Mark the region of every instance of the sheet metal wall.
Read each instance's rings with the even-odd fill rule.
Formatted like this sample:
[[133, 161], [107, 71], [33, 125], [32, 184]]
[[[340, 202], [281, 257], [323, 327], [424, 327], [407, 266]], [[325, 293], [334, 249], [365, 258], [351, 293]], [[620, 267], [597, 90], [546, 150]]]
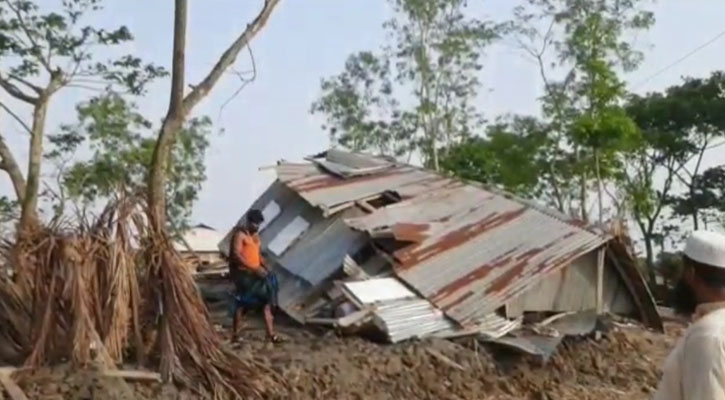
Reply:
[[[311, 206], [297, 194], [279, 182], [275, 182], [254, 202], [251, 208], [263, 209], [272, 199], [280, 205], [281, 213], [260, 232], [264, 255], [269, 264], [278, 275], [280, 288], [279, 297], [280, 307], [294, 318], [300, 320], [301, 314], [300, 305], [312, 292], [317, 285], [328, 278], [341, 267], [345, 255], [355, 253], [367, 243], [366, 235], [352, 230], [341, 219], [362, 215], [362, 211], [352, 208], [331, 218], [324, 219], [320, 210]], [[286, 251], [279, 257], [268, 251], [266, 245], [297, 216], [301, 216], [311, 224], [308, 230], [292, 243]], [[227, 254], [231, 231], [220, 245], [220, 250]]]
[[[552, 273], [523, 293], [507, 303], [506, 308], [506, 313], [509, 318], [521, 316], [525, 311], [553, 311], [558, 312], [596, 310], [597, 249], [579, 258], [563, 269]], [[635, 305], [616, 269], [611, 265], [605, 265], [604, 278], [604, 310], [620, 314], [630, 314], [635, 312]]]

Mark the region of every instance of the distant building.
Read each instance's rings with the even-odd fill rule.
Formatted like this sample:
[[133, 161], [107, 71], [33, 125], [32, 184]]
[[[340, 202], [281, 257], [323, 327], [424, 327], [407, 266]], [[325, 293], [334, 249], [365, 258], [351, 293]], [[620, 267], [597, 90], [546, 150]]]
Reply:
[[223, 269], [226, 263], [221, 252], [219, 251], [218, 244], [225, 236], [208, 225], [200, 224], [187, 230], [182, 237], [174, 242], [174, 247], [181, 255], [186, 263], [194, 274], [202, 272], [208, 272]]
[[[392, 342], [424, 336], [447, 337], [473, 333], [496, 339], [522, 326], [525, 315], [587, 315], [587, 322], [552, 319], [570, 329], [594, 329], [593, 322], [599, 314], [610, 313], [630, 316], [657, 330], [663, 327], [648, 286], [639, 271], [626, 239], [558, 212], [492, 188], [447, 177], [386, 158], [330, 150], [299, 163], [280, 162], [276, 167], [277, 179], [251, 206], [262, 210], [266, 220], [260, 231], [265, 257], [280, 279], [280, 308], [301, 323], [326, 323], [342, 326], [367, 318], [378, 326]], [[219, 245], [221, 252], [228, 253], [230, 232]], [[509, 338], [507, 344], [527, 346]]]

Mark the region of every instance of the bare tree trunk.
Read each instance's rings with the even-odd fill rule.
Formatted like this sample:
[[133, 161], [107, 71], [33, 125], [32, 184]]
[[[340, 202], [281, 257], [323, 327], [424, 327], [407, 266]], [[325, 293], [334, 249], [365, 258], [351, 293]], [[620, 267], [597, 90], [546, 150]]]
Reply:
[[164, 182], [170, 156], [170, 152], [174, 137], [181, 127], [186, 115], [183, 105], [183, 95], [185, 76], [185, 54], [188, 8], [188, 0], [175, 0], [173, 53], [172, 66], [172, 78], [169, 109], [165, 118], [153, 153], [149, 187], [149, 203], [151, 214], [152, 225], [156, 230], [164, 229], [166, 213], [165, 184]]
[[169, 109], [163, 124], [154, 150], [149, 180], [148, 195], [152, 226], [157, 230], [164, 229], [166, 217], [165, 175], [168, 167], [172, 145], [186, 118], [196, 105], [207, 96], [227, 69], [233, 64], [240, 52], [266, 24], [280, 0], [265, 0], [263, 8], [254, 20], [248, 24], [244, 31], [227, 49], [222, 55], [207, 76], [185, 98], [183, 92], [185, 81], [185, 52], [188, 4], [188, 0], [175, 0], [174, 47], [172, 74], [172, 86]]
[[601, 176], [600, 166], [599, 153], [597, 149], [594, 152], [596, 174], [597, 184], [598, 206], [598, 221], [600, 225], [603, 225], [603, 184]]
[[30, 141], [30, 151], [28, 164], [27, 183], [25, 194], [22, 204], [21, 217], [18, 232], [22, 233], [28, 230], [37, 220], [37, 207], [39, 192], [41, 168], [43, 157], [43, 143], [48, 105], [49, 95], [45, 93], [39, 97], [33, 112], [33, 116], [32, 131]]
[[581, 217], [584, 222], [589, 222], [589, 217], [587, 207], [587, 201], [588, 203], [587, 194], [587, 188], [586, 179], [583, 174], [580, 178], [580, 190], [579, 194], [580, 208]]
[[7, 172], [13, 185], [17, 200], [22, 203], [25, 196], [26, 187], [26, 183], [21, 170], [10, 149], [2, 136], [0, 134], [0, 170], [3, 170]]

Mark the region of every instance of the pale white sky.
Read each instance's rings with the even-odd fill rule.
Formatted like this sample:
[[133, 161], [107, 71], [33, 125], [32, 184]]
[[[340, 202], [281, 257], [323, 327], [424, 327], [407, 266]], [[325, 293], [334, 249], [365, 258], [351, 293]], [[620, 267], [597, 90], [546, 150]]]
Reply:
[[[358, 50], [378, 48], [383, 39], [382, 22], [391, 16], [384, 0], [282, 0], [270, 23], [252, 43], [258, 70], [258, 78], [227, 106], [219, 120], [220, 107], [238, 87], [238, 81], [230, 74], [199, 108], [197, 113], [210, 115], [215, 121], [215, 133], [207, 156], [208, 180], [194, 209], [194, 222], [204, 222], [218, 229], [227, 229], [274, 178], [273, 173], [257, 171], [260, 166], [270, 165], [280, 159], [297, 160], [327, 147], [328, 139], [320, 127], [322, 121], [309, 113], [310, 104], [319, 94], [319, 79], [339, 72], [347, 56]], [[627, 79], [634, 85], [725, 30], [725, 2], [721, 0], [659, 0], [653, 7], [658, 21], [652, 30], [640, 36], [637, 41], [648, 57], [642, 67]], [[212, 65], [223, 50], [259, 9], [261, 1], [215, 0], [194, 0], [191, 5], [187, 58], [188, 84], [198, 81]], [[510, 48], [500, 45], [491, 48], [487, 55], [482, 80], [486, 90], [479, 107], [490, 118], [506, 113], [536, 113], [541, 84], [536, 67]], [[170, 68], [173, 1], [109, 0], [107, 8], [100, 17], [103, 24], [127, 24], [138, 38], [131, 51], [151, 61]], [[704, 76], [717, 69], [725, 69], [725, 37], [643, 85], [636, 87], [637, 91], [657, 90], [678, 82], [682, 75]], [[72, 121], [74, 104], [89, 93], [68, 92], [52, 104], [48, 124], [50, 132], [61, 123]], [[148, 96], [138, 101], [147, 117], [158, 120], [164, 115], [168, 100], [168, 80], [153, 86]], [[516, 2], [511, 0], [472, 0], [470, 12], [480, 17], [501, 20], [507, 19]], [[5, 119], [3, 126], [10, 144], [21, 162], [25, 165], [27, 137]], [[0, 193], [11, 194], [11, 188], [5, 175], [0, 173]], [[238, 61], [237, 70], [249, 69], [247, 57]], [[710, 162], [725, 162], [725, 155], [711, 155]]]

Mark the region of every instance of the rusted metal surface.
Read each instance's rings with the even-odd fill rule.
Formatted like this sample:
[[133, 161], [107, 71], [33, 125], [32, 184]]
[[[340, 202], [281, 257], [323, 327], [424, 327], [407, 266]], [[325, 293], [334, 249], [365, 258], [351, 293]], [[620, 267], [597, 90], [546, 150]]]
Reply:
[[[344, 178], [329, 172], [315, 164], [282, 164], [277, 167], [279, 180], [314, 206], [328, 214], [354, 207], [356, 201], [394, 192], [403, 201], [379, 209], [365, 216], [346, 220], [350, 227], [367, 233], [373, 238], [393, 238], [408, 245], [393, 253], [397, 275], [451, 318], [467, 328], [474, 326], [477, 321], [501, 307], [509, 300], [530, 288], [549, 274], [560, 270], [581, 256], [604, 245], [611, 237], [570, 217], [496, 190], [443, 177], [415, 167], [396, 164], [377, 173]], [[629, 289], [638, 293], [633, 295], [647, 322], [655, 317], [649, 312], [647, 284], [636, 273], [622, 271], [623, 279], [637, 281], [627, 283]]]
[[404, 202], [384, 208], [375, 213], [347, 221], [352, 227], [374, 233], [389, 230], [395, 238], [414, 242], [393, 254], [397, 261], [396, 274], [441, 309], [450, 317], [465, 326], [471, 326], [477, 320], [501, 307], [505, 302], [539, 281], [549, 273], [565, 266], [573, 260], [605, 243], [607, 238], [552, 217], [526, 205], [475, 187], [463, 186], [420, 196]]
[[350, 203], [352, 207], [355, 201], [364, 199], [381, 194], [386, 191], [423, 181], [430, 177], [430, 173], [411, 167], [405, 167], [397, 166], [386, 169], [376, 174], [359, 176], [346, 179], [326, 172], [314, 164], [303, 165], [291, 164], [283, 164], [277, 167], [277, 172], [279, 180], [298, 193], [309, 203], [324, 210], [331, 209], [343, 204]]

